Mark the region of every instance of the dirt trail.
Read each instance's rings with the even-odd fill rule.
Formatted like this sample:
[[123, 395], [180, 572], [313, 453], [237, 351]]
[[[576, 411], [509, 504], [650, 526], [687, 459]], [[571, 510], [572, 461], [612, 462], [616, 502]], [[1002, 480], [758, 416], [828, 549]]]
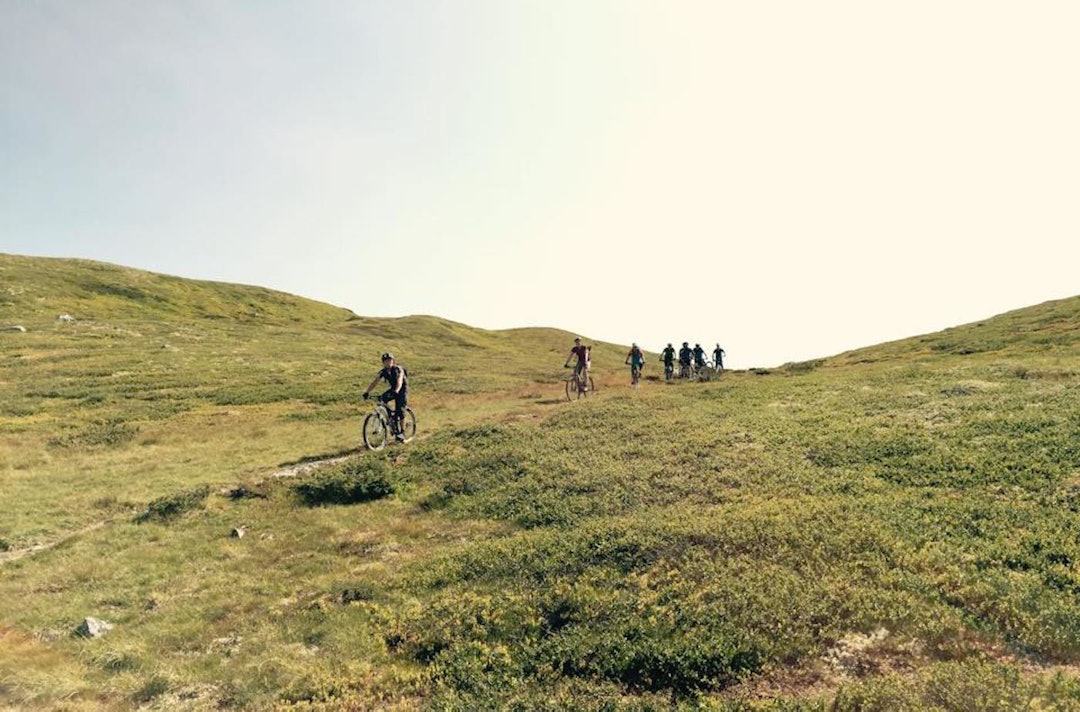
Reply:
[[55, 540], [38, 544], [25, 548], [0, 552], [0, 566], [39, 552], [54, 548], [70, 540], [102, 528], [116, 519], [114, 518], [94, 522], [80, 529], [71, 532]]

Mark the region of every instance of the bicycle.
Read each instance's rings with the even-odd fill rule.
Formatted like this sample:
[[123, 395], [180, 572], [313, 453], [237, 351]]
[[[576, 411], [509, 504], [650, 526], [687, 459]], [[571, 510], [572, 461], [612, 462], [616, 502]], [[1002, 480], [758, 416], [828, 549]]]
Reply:
[[674, 362], [665, 362], [664, 369], [664, 373], [665, 381], [671, 381], [673, 377], [674, 373]]
[[590, 393], [595, 391], [593, 380], [587, 369], [583, 370], [580, 375], [576, 368], [569, 378], [566, 379], [565, 384], [566, 396], [568, 400], [574, 400], [578, 398], [586, 397]]
[[639, 386], [642, 370], [642, 366], [638, 365], [631, 365], [631, 373], [632, 381], [631, 386], [635, 388]]
[[692, 363], [686, 362], [680, 362], [679, 375], [680, 379], [692, 379], [694, 376], [694, 371]]
[[[366, 447], [372, 451], [378, 451], [385, 447], [390, 437], [396, 438], [399, 434], [398, 422], [393, 413], [386, 403], [377, 401], [373, 411], [367, 415], [363, 423], [363, 440]], [[412, 440], [416, 433], [416, 417], [411, 408], [405, 407], [405, 418], [401, 421], [400, 442], [406, 443]]]
[[700, 381], [709, 381], [719, 373], [710, 360], [705, 360], [696, 370], [696, 378]]

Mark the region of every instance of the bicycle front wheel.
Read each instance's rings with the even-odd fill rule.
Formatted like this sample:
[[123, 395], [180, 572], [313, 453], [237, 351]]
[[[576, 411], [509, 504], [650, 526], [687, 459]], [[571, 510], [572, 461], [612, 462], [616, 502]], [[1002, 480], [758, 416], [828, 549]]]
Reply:
[[414, 413], [410, 408], [406, 407], [405, 412], [405, 416], [401, 424], [402, 426], [402, 434], [405, 442], [408, 442], [415, 437], [416, 431], [416, 418]]
[[565, 388], [567, 400], [574, 400], [578, 395], [577, 378], [572, 377], [565, 382]]
[[363, 440], [365, 445], [369, 450], [374, 451], [381, 450], [387, 444], [387, 426], [385, 421], [380, 417], [378, 413], [374, 412], [366, 416], [363, 425]]

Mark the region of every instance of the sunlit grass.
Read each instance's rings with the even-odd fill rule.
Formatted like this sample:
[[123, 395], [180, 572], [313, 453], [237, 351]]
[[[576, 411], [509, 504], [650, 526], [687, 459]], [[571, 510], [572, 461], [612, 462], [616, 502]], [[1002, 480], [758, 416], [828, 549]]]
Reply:
[[[1080, 368], [1080, 300], [1065, 300], [937, 334], [766, 371], [728, 373], [712, 383], [646, 381], [630, 390], [621, 347], [599, 345], [595, 357], [596, 394], [569, 404], [561, 387], [570, 335], [552, 330], [488, 332], [425, 317], [377, 320], [255, 288], [195, 283], [87, 263], [20, 261], [24, 293], [1, 308], [31, 328], [0, 341], [0, 474], [5, 495], [0, 540], [0, 703], [18, 708], [109, 709], [139, 707], [551, 709], [1069, 709], [1080, 705], [1080, 574]], [[359, 423], [370, 406], [357, 398], [388, 347], [409, 366], [421, 437], [375, 455], [360, 451]], [[115, 625], [99, 640], [74, 638], [71, 631], [88, 615]], [[75, 313], [77, 324], [57, 325], [53, 311]]]

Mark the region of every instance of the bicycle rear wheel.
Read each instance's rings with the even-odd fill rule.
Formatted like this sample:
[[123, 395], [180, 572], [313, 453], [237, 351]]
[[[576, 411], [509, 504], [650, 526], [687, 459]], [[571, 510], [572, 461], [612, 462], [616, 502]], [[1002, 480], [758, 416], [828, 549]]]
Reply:
[[365, 445], [369, 450], [374, 451], [381, 450], [387, 444], [387, 424], [377, 412], [373, 412], [368, 414], [363, 423], [363, 440]]

